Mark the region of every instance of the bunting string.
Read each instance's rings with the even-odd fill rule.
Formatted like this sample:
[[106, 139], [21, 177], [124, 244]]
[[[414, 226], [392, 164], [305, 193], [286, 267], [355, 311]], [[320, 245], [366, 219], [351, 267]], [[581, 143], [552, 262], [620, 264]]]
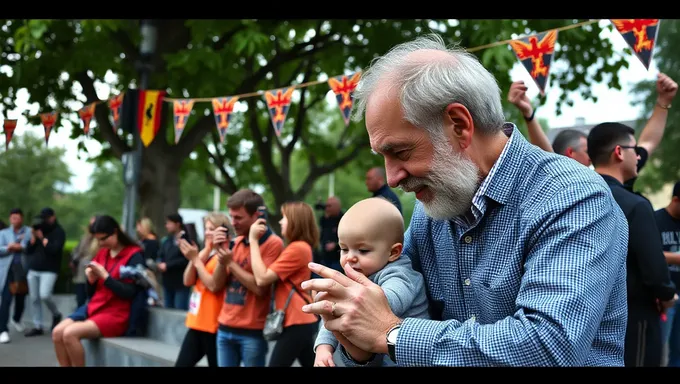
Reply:
[[[136, 127], [146, 147], [154, 140], [159, 129], [162, 102], [172, 103], [174, 119], [175, 143], [179, 140], [190, 116], [195, 103], [207, 102], [212, 104], [216, 127], [222, 142], [224, 142], [235, 104], [242, 99], [252, 97], [262, 97], [266, 103], [275, 132], [280, 135], [291, 103], [294, 90], [326, 83], [334, 93], [345, 124], [350, 125], [349, 117], [353, 106], [353, 94], [361, 75], [361, 70], [351, 74], [330, 77], [326, 80], [310, 81], [270, 90], [261, 90], [230, 96], [183, 98], [166, 97], [166, 92], [161, 90], [144, 90], [128, 89], [110, 97], [106, 100], [98, 100], [87, 104], [77, 111], [82, 123], [83, 136], [91, 136], [90, 123], [92, 119], [95, 106], [100, 103], [107, 103], [111, 111], [112, 125], [115, 131], [119, 128], [121, 117], [124, 113], [123, 103], [131, 105], [127, 113], [132, 113]], [[514, 38], [465, 49], [469, 52], [475, 52], [508, 44], [544, 96], [559, 32], [582, 27], [600, 22], [602, 18], [589, 20]], [[609, 19], [611, 23], [624, 39], [640, 62], [649, 70], [661, 19]], [[38, 114], [45, 131], [45, 141], [47, 146], [51, 130], [57, 127], [56, 122], [60, 113], [71, 113], [69, 109]], [[6, 146], [9, 144], [16, 125], [12, 126], [14, 120], [7, 120], [9, 124], [5, 124]], [[30, 119], [37, 116], [23, 115]]]

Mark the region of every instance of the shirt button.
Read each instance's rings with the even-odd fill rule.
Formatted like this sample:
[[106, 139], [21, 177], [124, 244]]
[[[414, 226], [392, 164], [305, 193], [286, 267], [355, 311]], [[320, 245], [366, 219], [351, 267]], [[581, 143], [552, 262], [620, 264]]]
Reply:
[[464, 239], [465, 243], [470, 244], [472, 241], [472, 237], [468, 235], [467, 237], [466, 235]]
[[474, 322], [475, 320], [476, 322], [476, 316], [473, 314], [470, 319], [471, 320]]
[[471, 280], [468, 278], [464, 280], [464, 284], [467, 286], [469, 286], [471, 284]]

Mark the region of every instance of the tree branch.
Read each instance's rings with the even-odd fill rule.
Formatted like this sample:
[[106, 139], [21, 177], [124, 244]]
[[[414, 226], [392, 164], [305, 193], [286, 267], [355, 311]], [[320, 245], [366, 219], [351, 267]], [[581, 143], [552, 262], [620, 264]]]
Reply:
[[370, 143], [366, 138], [357, 143], [353, 149], [349, 153], [342, 157], [338, 158], [335, 162], [318, 166], [311, 166], [308, 174], [305, 180], [298, 190], [295, 193], [295, 199], [300, 200], [304, 200], [305, 197], [313, 187], [318, 178], [335, 170], [347, 164], [352, 160], [363, 150], [369, 147]]
[[[104, 139], [111, 145], [112, 152], [117, 158], [121, 158], [123, 154], [131, 149], [114, 131], [109, 119], [109, 110], [108, 105], [102, 105], [106, 103], [99, 103], [95, 109], [95, 116], [99, 130]], [[94, 86], [94, 80], [89, 77], [85, 71], [76, 74], [75, 78], [81, 85], [83, 92], [87, 99], [86, 104], [100, 100], [97, 95]]]
[[[202, 147], [208, 155], [213, 161], [213, 165], [218, 168], [225, 182], [219, 182], [209, 170], [206, 170], [206, 176], [209, 182], [218, 187], [226, 193], [233, 194], [238, 189], [235, 182], [223, 165], [227, 162], [217, 146], [215, 146], [216, 152], [212, 153], [205, 142], [202, 142]], [[215, 132], [212, 136], [216, 143], [220, 140], [218, 136]]]
[[[298, 112], [295, 120], [295, 124], [291, 140], [285, 149], [286, 156], [290, 156], [298, 140], [304, 127], [304, 123], [307, 112], [312, 105], [305, 105], [307, 92], [307, 88], [303, 88], [301, 91], [300, 100], [298, 104]], [[303, 83], [307, 82], [311, 76], [313, 66], [312, 64], [312, 60], [308, 60], [304, 62], [306, 65], [306, 69], [303, 76]]]

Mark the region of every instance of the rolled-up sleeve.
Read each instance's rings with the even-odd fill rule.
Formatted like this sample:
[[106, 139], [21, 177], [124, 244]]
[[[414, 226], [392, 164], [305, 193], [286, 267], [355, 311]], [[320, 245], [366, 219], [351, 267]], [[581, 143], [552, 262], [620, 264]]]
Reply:
[[[563, 189], [538, 206], [520, 212], [523, 231], [527, 234], [523, 272], [515, 304], [515, 313], [490, 324], [481, 324], [473, 319], [437, 321], [411, 318], [405, 319], [399, 332], [396, 347], [397, 364], [401, 366], [582, 366], [586, 361], [613, 293], [618, 299], [612, 304], [625, 312], [625, 276], [626, 246], [628, 235], [627, 222], [606, 185], [597, 183], [580, 183]], [[618, 317], [606, 324], [612, 333], [623, 336], [625, 332], [625, 318]]]

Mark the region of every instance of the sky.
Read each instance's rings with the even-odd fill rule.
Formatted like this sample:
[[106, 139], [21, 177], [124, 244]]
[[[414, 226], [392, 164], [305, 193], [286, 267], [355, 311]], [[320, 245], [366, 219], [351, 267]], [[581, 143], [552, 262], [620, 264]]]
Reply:
[[[633, 97], [629, 92], [632, 85], [641, 81], [655, 79], [659, 71], [653, 61], [648, 72], [636, 57], [631, 54], [626, 56], [630, 61], [630, 65], [619, 72], [622, 90], [611, 90], [606, 83], [592, 84], [593, 92], [598, 98], [597, 105], [591, 101], [584, 101], [580, 94], [574, 93], [569, 96], [575, 101], [573, 107], [564, 106], [561, 115], [557, 116], [555, 107], [558, 96], [557, 92], [551, 92], [550, 86], [546, 86], [547, 102], [536, 110], [536, 117], [548, 120], [550, 128], [555, 128], [575, 125], [577, 118], [584, 118], [586, 124], [595, 124], [605, 121], [616, 120], [621, 121], [637, 119], [643, 112], [640, 107], [631, 105]], [[70, 139], [72, 125], [67, 120], [61, 120], [61, 126], [50, 134], [49, 146], [66, 148], [65, 160], [72, 172], [71, 189], [77, 191], [87, 191], [90, 186], [90, 178], [95, 166], [86, 161], [87, 155], [78, 156], [77, 146], [79, 141]], [[522, 80], [529, 86], [528, 95], [533, 100], [539, 92], [537, 87], [524, 67], [518, 61], [511, 72], [512, 81]], [[28, 110], [33, 115], [39, 113], [39, 104], [29, 105], [26, 89], [17, 93], [17, 109], [9, 114], [10, 118], [16, 118], [20, 111]], [[621, 55], [627, 45], [622, 36], [615, 31], [602, 30], [601, 38], [611, 40], [616, 51]], [[39, 135], [45, 134], [42, 126], [28, 126], [24, 117], [20, 117], [14, 136], [19, 136], [29, 131]], [[95, 156], [101, 151], [101, 145], [93, 140], [85, 140], [85, 145], [90, 153]], [[107, 85], [99, 84], [96, 90], [101, 100], [110, 97]], [[607, 25], [609, 21], [600, 21], [601, 26]], [[554, 63], [554, 68], [560, 65], [559, 60]], [[334, 98], [329, 94], [328, 100], [333, 102]], [[78, 103], [73, 106], [78, 109], [82, 104]], [[79, 84], [73, 86], [79, 92]], [[96, 130], [96, 122], [91, 125]], [[196, 95], [199, 97], [212, 95]], [[4, 134], [0, 141], [4, 142]]]

